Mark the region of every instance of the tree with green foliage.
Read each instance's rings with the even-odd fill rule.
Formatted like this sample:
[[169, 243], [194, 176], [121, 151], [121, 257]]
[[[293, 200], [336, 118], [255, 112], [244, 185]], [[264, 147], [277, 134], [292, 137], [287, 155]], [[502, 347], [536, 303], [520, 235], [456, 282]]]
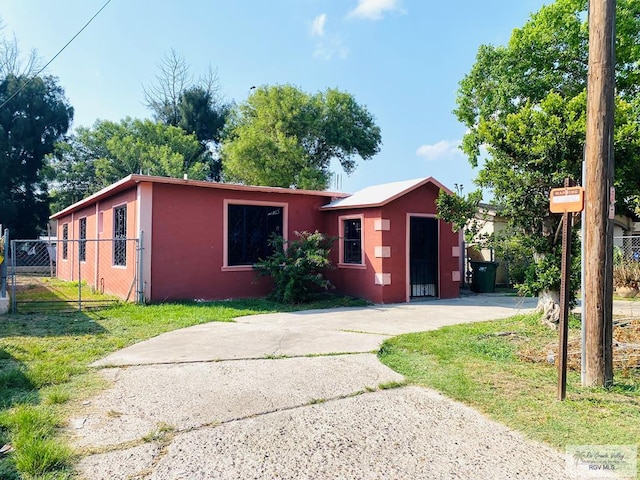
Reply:
[[329, 253], [334, 240], [317, 231], [315, 232], [296, 232], [298, 239], [285, 241], [282, 236], [274, 236], [269, 240], [274, 253], [265, 259], [261, 259], [254, 267], [258, 272], [260, 276], [268, 276], [273, 279], [274, 287], [270, 297], [279, 302], [294, 304], [307, 301], [320, 290], [327, 290], [333, 286], [325, 277], [323, 272], [330, 267]]
[[328, 186], [330, 179], [330, 161], [337, 159], [346, 173], [354, 172], [356, 165], [356, 155], [366, 161], [379, 152], [381, 141], [380, 128], [375, 124], [374, 117], [349, 94], [332, 88], [312, 96], [290, 85], [258, 87], [246, 101], [233, 110], [227, 126], [222, 148], [223, 173], [226, 180], [248, 184], [322, 190]]
[[208, 167], [206, 160], [202, 158], [200, 144], [195, 136], [187, 134], [183, 129], [147, 120], [127, 118], [117, 123], [109, 121], [97, 121], [92, 128], [79, 128], [73, 138], [66, 144], [59, 145], [49, 161], [49, 170], [53, 179], [51, 188], [54, 201], [54, 209], [60, 209], [130, 174], [137, 173], [182, 178], [185, 173], [190, 179], [207, 179]]
[[49, 201], [46, 180], [44, 176], [45, 157], [54, 150], [54, 145], [65, 136], [73, 117], [73, 110], [65, 96], [62, 88], [53, 76], [35, 77], [17, 76], [11, 73], [0, 79], [0, 172], [0, 224], [10, 229], [13, 239], [35, 238], [47, 224], [49, 213]]
[[221, 97], [217, 73], [211, 69], [196, 82], [184, 57], [172, 50], [162, 58], [154, 84], [144, 88], [145, 102], [148, 108], [152, 111], [153, 117], [159, 123], [184, 129], [187, 133], [195, 135], [201, 145], [201, 157], [209, 164], [208, 179], [217, 181], [221, 180], [221, 167], [218, 150], [221, 140], [222, 132], [231, 108]]
[[96, 177], [93, 153], [87, 149], [85, 145], [76, 139], [80, 132], [75, 135], [71, 135], [66, 141], [57, 143], [52, 154], [47, 158], [46, 175], [49, 184], [50, 208], [51, 213], [57, 212], [72, 204], [81, 200], [98, 190], [101, 184]]
[[[552, 188], [562, 186], [565, 176], [580, 180], [586, 129], [586, 87], [588, 56], [587, 0], [557, 0], [531, 16], [523, 27], [514, 30], [507, 46], [482, 45], [479, 49], [475, 64], [460, 84], [455, 113], [468, 129], [461, 146], [474, 167], [481, 166], [476, 181], [480, 187], [490, 190], [500, 213], [509, 219], [512, 230], [531, 251], [534, 258], [526, 280], [521, 286], [524, 293], [540, 294], [540, 307], [546, 308], [548, 321], [557, 318], [557, 294], [560, 278], [560, 216], [549, 213], [549, 195]], [[617, 84], [615, 141], [617, 208], [623, 211], [638, 205], [640, 186], [640, 130], [638, 126], [640, 104], [640, 3], [634, 0], [618, 0], [617, 19]], [[486, 147], [488, 158], [481, 159], [481, 147]]]

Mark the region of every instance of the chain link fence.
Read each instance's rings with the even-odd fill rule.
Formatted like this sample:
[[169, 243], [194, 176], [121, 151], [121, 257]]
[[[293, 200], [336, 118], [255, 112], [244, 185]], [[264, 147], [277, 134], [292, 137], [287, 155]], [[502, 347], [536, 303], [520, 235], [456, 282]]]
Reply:
[[11, 286], [12, 312], [28, 312], [82, 310], [88, 308], [99, 308], [122, 301], [144, 302], [142, 280], [140, 276], [141, 266], [140, 244], [138, 239], [117, 238], [113, 239], [52, 240], [11, 240], [11, 261], [9, 274]]
[[614, 237], [614, 262], [618, 263], [623, 262], [630, 262], [628, 261], [640, 262], [640, 236], [620, 236], [618, 237]]
[[[10, 230], [6, 229], [0, 238], [0, 299], [3, 299], [7, 298], [7, 276], [8, 270], [7, 266], [9, 262], [8, 263], [9, 243], [9, 231]], [[2, 227], [0, 224], [0, 233], [2, 233]]]

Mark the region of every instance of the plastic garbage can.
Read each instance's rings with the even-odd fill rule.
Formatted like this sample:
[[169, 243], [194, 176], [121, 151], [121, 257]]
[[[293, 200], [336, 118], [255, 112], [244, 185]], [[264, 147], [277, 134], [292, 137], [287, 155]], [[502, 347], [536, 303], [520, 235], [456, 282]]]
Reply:
[[472, 275], [471, 290], [477, 293], [490, 293], [495, 292], [496, 276], [496, 271], [499, 264], [497, 262], [471, 261]]

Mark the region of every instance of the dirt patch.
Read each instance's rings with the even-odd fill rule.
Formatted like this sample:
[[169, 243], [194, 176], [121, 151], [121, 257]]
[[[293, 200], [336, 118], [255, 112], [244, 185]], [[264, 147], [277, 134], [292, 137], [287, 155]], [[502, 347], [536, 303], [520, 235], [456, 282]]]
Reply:
[[[622, 317], [614, 319], [613, 334], [613, 356], [614, 368], [624, 371], [634, 370], [640, 373], [640, 317]], [[535, 346], [524, 346], [518, 350], [518, 355], [521, 360], [537, 363], [539, 362], [556, 363], [558, 356], [558, 346], [557, 341], [547, 344], [543, 347]], [[568, 342], [568, 348], [567, 365], [570, 370], [581, 371], [581, 339], [579, 334], [570, 334]]]

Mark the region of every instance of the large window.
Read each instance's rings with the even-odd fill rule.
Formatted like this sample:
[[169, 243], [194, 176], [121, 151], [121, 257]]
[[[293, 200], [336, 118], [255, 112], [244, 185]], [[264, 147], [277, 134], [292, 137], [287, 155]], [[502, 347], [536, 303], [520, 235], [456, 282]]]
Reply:
[[87, 221], [86, 217], [79, 219], [79, 239], [80, 237], [79, 246], [79, 261], [86, 261], [86, 243], [87, 225]]
[[352, 218], [343, 220], [343, 263], [352, 264], [362, 264], [362, 218]]
[[117, 266], [126, 266], [127, 248], [127, 216], [126, 205], [114, 208], [113, 212], [114, 218], [114, 232], [113, 264]]
[[64, 223], [62, 227], [62, 258], [63, 260], [67, 260], [68, 256], [68, 223]]
[[283, 235], [283, 206], [244, 205], [228, 204], [228, 237], [227, 241], [228, 251], [227, 266], [253, 265], [260, 259], [264, 259], [273, 253], [273, 249], [269, 244], [269, 240], [272, 235]]

